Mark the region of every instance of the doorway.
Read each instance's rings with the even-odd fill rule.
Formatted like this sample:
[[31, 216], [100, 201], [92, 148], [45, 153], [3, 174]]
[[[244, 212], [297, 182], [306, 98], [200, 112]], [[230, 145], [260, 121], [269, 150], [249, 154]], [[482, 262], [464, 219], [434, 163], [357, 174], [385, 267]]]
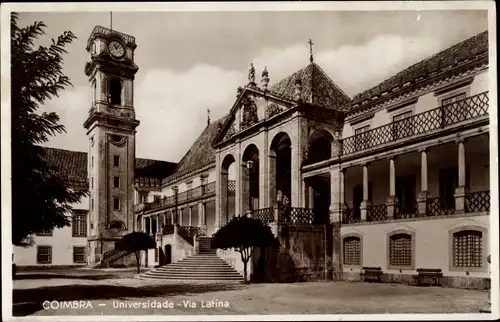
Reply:
[[165, 252], [165, 265], [171, 264], [172, 260], [172, 248], [170, 244], [166, 244], [164, 248]]

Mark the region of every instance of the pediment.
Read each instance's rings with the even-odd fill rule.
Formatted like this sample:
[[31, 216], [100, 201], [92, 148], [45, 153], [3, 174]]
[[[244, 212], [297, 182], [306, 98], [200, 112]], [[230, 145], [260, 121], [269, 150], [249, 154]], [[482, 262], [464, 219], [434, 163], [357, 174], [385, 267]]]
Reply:
[[223, 125], [221, 130], [215, 139], [213, 145], [220, 143], [229, 139], [239, 132], [245, 130], [290, 108], [290, 103], [280, 101], [279, 98], [272, 97], [267, 93], [263, 92], [257, 88], [244, 87], [239, 94], [233, 106], [227, 119]]

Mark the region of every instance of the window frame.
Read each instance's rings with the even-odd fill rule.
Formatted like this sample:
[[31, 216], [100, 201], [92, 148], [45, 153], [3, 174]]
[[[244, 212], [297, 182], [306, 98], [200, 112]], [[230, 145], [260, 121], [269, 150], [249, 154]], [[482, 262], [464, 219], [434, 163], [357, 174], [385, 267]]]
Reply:
[[[73, 263], [78, 264], [86, 264], [85, 256], [86, 254], [85, 250], [85, 246], [73, 246]], [[77, 255], [75, 251], [77, 249], [83, 249], [83, 251], [81, 255], [82, 257], [82, 261], [77, 261], [75, 260], [75, 256]], [[80, 255], [79, 253], [78, 255]]]
[[[120, 198], [115, 196], [114, 198], [113, 196], [113, 210], [116, 211], [120, 211], [121, 209], [121, 203]], [[118, 201], [118, 206], [117, 208], [115, 202]]]
[[119, 167], [120, 161], [120, 156], [115, 154], [114, 156], [113, 154], [113, 167]]
[[[449, 234], [448, 238], [449, 242], [448, 254], [449, 252], [448, 263], [448, 267], [450, 272], [488, 272], [488, 268], [487, 257], [489, 253], [489, 240], [488, 229], [485, 227], [474, 225], [464, 225], [462, 226], [456, 227], [449, 230]], [[460, 232], [469, 230], [481, 232], [482, 234], [481, 244], [482, 248], [481, 267], [455, 267], [453, 264], [453, 260], [454, 254], [453, 252], [454, 234]]]
[[[72, 232], [72, 237], [82, 238], [83, 237], [87, 237], [87, 215], [85, 214], [73, 214], [71, 226]], [[83, 222], [82, 232], [81, 234], [77, 234], [75, 231], [75, 223], [81, 223], [79, 222]], [[76, 219], [77, 217], [82, 218], [83, 216], [83, 219]]]
[[120, 177], [118, 176], [113, 176], [113, 187], [116, 188], [120, 188]]
[[[342, 234], [341, 245], [342, 266], [352, 269], [355, 268], [361, 268], [363, 265], [363, 237], [361, 234], [357, 233], [347, 233], [343, 235]], [[344, 248], [345, 240], [349, 238], [357, 238], [359, 241], [359, 264], [346, 264], [345, 261], [345, 246]]]
[[[394, 270], [414, 270], [415, 268], [416, 245], [415, 238], [415, 232], [405, 229], [398, 229], [391, 232], [387, 234], [387, 242], [386, 246], [387, 252], [387, 268]], [[391, 265], [390, 246], [390, 242], [392, 237], [401, 234], [405, 234], [411, 237], [411, 265]]]
[[[50, 245], [37, 245], [36, 259], [36, 263], [39, 264], [43, 265], [52, 264], [52, 246]], [[47, 262], [42, 262], [39, 260], [40, 254], [40, 250], [44, 248], [47, 248], [49, 251], [47, 255], [49, 258]]]

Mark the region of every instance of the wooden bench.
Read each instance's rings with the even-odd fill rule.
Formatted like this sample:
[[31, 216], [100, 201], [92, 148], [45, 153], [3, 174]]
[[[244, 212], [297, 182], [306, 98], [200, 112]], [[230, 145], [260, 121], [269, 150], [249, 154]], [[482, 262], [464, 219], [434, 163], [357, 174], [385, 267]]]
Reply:
[[417, 268], [418, 275], [415, 275], [414, 277], [416, 281], [416, 285], [421, 286], [433, 286], [431, 285], [441, 286], [441, 278], [443, 275], [441, 271], [441, 269], [437, 269], [419, 268], [418, 270]]
[[383, 271], [382, 271], [380, 267], [363, 267], [363, 272], [359, 275], [363, 276], [363, 281], [367, 281], [374, 282], [372, 281], [382, 282]]

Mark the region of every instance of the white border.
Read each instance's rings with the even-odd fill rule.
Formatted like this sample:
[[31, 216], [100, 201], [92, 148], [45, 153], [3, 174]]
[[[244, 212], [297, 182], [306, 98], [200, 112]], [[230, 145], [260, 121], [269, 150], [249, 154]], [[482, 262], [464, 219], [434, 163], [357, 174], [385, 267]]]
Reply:
[[482, 314], [407, 314], [339, 315], [231, 315], [161, 316], [65, 316], [12, 318], [12, 299], [11, 260], [12, 248], [10, 236], [11, 218], [10, 155], [10, 70], [9, 66], [10, 56], [10, 12], [15, 11], [45, 12], [94, 11], [245, 11], [313, 11], [324, 10], [347, 11], [373, 11], [388, 10], [392, 11], [409, 10], [423, 11], [430, 10], [488, 10], [489, 24], [489, 49], [490, 123], [490, 138], [497, 138], [497, 132], [496, 23], [495, 3], [491, 1], [455, 1], [369, 2], [285, 2], [273, 3], [269, 2], [213, 3], [66, 3], [2, 3], [1, 8], [1, 123], [2, 145], [1, 143], [2, 206], [2, 298], [3, 320], [36, 321], [52, 320], [79, 321], [126, 321], [147, 320], [151, 321], [178, 320], [239, 320], [347, 320], [421, 320], [441, 319], [448, 320], [493, 319], [499, 317], [499, 251], [498, 184], [498, 172], [497, 168], [498, 142], [490, 139], [490, 169], [491, 211], [490, 221], [491, 259], [491, 293], [492, 313], [488, 315]]

